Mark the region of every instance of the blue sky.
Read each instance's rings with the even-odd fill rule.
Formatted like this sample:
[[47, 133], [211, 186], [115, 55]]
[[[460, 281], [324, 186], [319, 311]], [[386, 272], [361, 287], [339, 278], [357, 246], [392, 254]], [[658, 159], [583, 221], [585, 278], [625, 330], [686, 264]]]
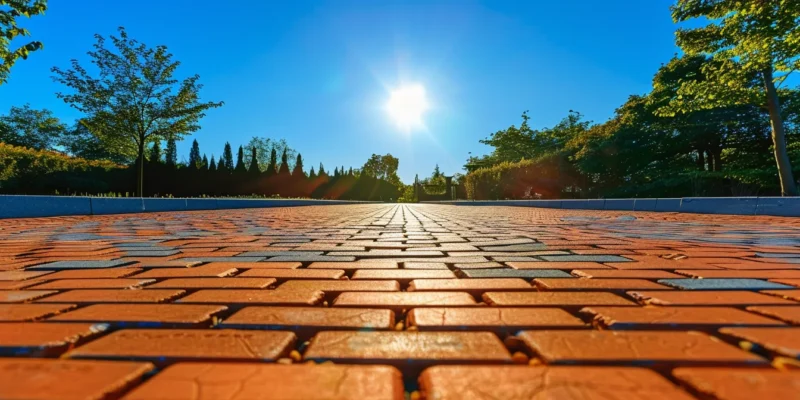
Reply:
[[[34, 39], [44, 42], [46, 48], [14, 66], [9, 83], [0, 87], [0, 112], [29, 102], [33, 108], [49, 108], [68, 123], [81, 116], [53, 95], [62, 88], [51, 80], [51, 66], [68, 67], [70, 58], [84, 59], [94, 42], [93, 34], [112, 35], [118, 26], [125, 26], [131, 36], [151, 46], [164, 44], [182, 63], [177, 76], [201, 75], [203, 99], [226, 102], [224, 107], [210, 111], [195, 135], [204, 154], [219, 156], [226, 141], [237, 147], [255, 136], [284, 138], [303, 155], [307, 165], [360, 167], [372, 153], [391, 153], [400, 159], [399, 176], [408, 184], [416, 174], [427, 177], [437, 163], [446, 174], [460, 172], [469, 152], [482, 155], [491, 149], [477, 142], [492, 132], [520, 122], [520, 113], [529, 109], [534, 127], [553, 126], [571, 110], [580, 111], [593, 121], [606, 121], [630, 94], [647, 93], [655, 70], [677, 52], [669, 10], [670, 0], [448, 1], [293, 1], [115, 0], [51, 0], [47, 14], [24, 22]], [[425, 128], [408, 133], [397, 128], [384, 109], [392, 88], [415, 82], [425, 87], [432, 108], [424, 115]], [[179, 158], [187, 158], [191, 138], [179, 144]]]

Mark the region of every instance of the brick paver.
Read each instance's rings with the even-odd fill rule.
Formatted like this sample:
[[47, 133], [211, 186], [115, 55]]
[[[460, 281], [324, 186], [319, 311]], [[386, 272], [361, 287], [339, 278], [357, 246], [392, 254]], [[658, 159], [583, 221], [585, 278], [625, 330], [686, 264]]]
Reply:
[[789, 372], [765, 369], [719, 368], [677, 368], [671, 373], [675, 378], [693, 392], [704, 398], [712, 398], [722, 400], [747, 400], [757, 398], [792, 399], [797, 397], [800, 389], [800, 371], [793, 371]]
[[76, 304], [0, 304], [0, 322], [11, 321], [32, 321], [42, 319], [42, 318], [75, 308]]
[[522, 207], [464, 207], [429, 205], [355, 204], [335, 206], [0, 220], [0, 398], [51, 399], [242, 399], [246, 398], [349, 399], [589, 398], [664, 399], [790, 397], [799, 391], [797, 374], [800, 318], [800, 226], [795, 218], [541, 209]]
[[174, 289], [153, 289], [135, 290], [113, 289], [91, 289], [87, 290], [73, 290], [65, 291], [36, 300], [37, 303], [87, 303], [91, 304], [96, 303], [157, 303], [169, 301], [186, 293], [186, 290]]
[[309, 338], [314, 334], [323, 330], [357, 330], [361, 331], [376, 330], [388, 330], [394, 328], [395, 320], [394, 314], [391, 310], [350, 308], [292, 307], [246, 307], [225, 320], [219, 327], [223, 328], [272, 330], [290, 330], [296, 333], [300, 338]]
[[66, 360], [7, 358], [0, 358], [0, 398], [7, 400], [53, 400], [57, 399], [70, 400], [101, 399], [116, 398], [127, 389], [137, 384], [145, 374], [154, 368], [148, 363], [123, 361], [117, 362], [86, 360]]
[[388, 308], [399, 312], [403, 310], [421, 307], [454, 306], [476, 306], [477, 304], [472, 295], [462, 292], [345, 292], [336, 297], [333, 306], [350, 307], [361, 307]]
[[201, 400], [237, 400], [252, 399], [277, 400], [295, 399], [312, 400], [351, 399], [393, 400], [404, 400], [403, 385], [400, 372], [392, 367], [382, 366], [349, 366], [330, 365], [326, 366], [304, 365], [267, 365], [236, 363], [224, 364], [191, 363], [180, 363], [168, 368], [126, 396], [124, 400], [182, 400], [186, 399]]
[[408, 315], [409, 326], [414, 326], [421, 330], [449, 331], [454, 330], [490, 330], [494, 332], [505, 334], [513, 334], [520, 330], [535, 329], [584, 328], [585, 324], [580, 320], [562, 309], [542, 308], [415, 308]]
[[750, 345], [760, 346], [761, 348], [779, 355], [797, 359], [800, 359], [800, 327], [784, 328], [758, 328], [749, 327], [745, 328], [724, 328], [720, 330], [721, 333], [732, 336]]
[[640, 365], [646, 363], [656, 366], [689, 365], [750, 365], [767, 364], [765, 359], [731, 346], [703, 333], [674, 331], [634, 332], [591, 331], [522, 331], [519, 336], [534, 354], [549, 364], [573, 364], [580, 363], [589, 364]]
[[214, 315], [227, 310], [227, 306], [175, 304], [128, 304], [121, 306], [114, 304], [94, 304], [71, 311], [49, 318], [49, 320], [56, 321], [85, 322], [107, 322], [117, 327], [205, 327], [211, 325], [211, 320]]
[[646, 369], [623, 367], [561, 367], [485, 366], [438, 366], [427, 369], [419, 378], [422, 391], [428, 399], [447, 400], [476, 399], [576, 399], [689, 400], [694, 398], [680, 389], [658, 374]]
[[277, 331], [213, 330], [171, 329], [128, 329], [114, 332], [68, 352], [65, 356], [73, 358], [121, 359], [150, 361], [161, 364], [178, 361], [226, 360], [231, 361], [249, 360], [254, 361], [273, 361], [288, 354], [297, 339], [293, 332]]
[[694, 329], [712, 329], [729, 326], [785, 326], [786, 324], [776, 319], [769, 318], [730, 307], [701, 307], [588, 307], [582, 310], [581, 313], [593, 318], [593, 324], [601, 329], [622, 330], [668, 330], [677, 328], [689, 330]]
[[336, 363], [389, 364], [407, 371], [441, 363], [467, 363], [502, 364], [511, 362], [511, 356], [500, 340], [495, 334], [487, 332], [358, 332], [326, 331], [315, 335], [303, 356], [305, 360], [322, 361], [332, 360]]
[[197, 303], [240, 305], [295, 305], [299, 306], [310, 305], [314, 305], [320, 303], [323, 297], [323, 292], [311, 290], [299, 291], [275, 290], [240, 289], [210, 289], [206, 290], [200, 290], [178, 300], [177, 302], [186, 304]]
[[0, 357], [17, 356], [32, 356], [36, 357], [49, 356], [56, 356], [73, 346], [83, 343], [103, 333], [109, 328], [108, 324], [72, 323], [62, 323], [58, 324], [31, 322], [20, 322], [18, 323], [0, 323]]
[[750, 311], [781, 320], [794, 325], [800, 325], [800, 305], [796, 306], [754, 306], [746, 308]]

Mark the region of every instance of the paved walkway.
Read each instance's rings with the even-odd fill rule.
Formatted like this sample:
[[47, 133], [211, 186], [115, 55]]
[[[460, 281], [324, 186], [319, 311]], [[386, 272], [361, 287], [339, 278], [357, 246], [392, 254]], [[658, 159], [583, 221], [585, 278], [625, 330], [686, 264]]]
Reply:
[[800, 221], [791, 218], [553, 210], [528, 208], [369, 204], [359, 205], [107, 216], [0, 220], [0, 399], [419, 399], [724, 399], [800, 399]]

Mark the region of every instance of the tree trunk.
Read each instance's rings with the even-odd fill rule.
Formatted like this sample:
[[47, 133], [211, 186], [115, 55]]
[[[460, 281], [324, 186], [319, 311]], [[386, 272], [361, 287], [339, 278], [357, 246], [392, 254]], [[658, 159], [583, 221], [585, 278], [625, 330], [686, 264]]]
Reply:
[[774, 148], [774, 154], [778, 169], [781, 187], [781, 192], [783, 196], [794, 196], [798, 195], [797, 187], [793, 177], [792, 169], [786, 146], [785, 133], [783, 122], [780, 113], [780, 101], [773, 80], [773, 72], [771, 67], [764, 70], [763, 75], [767, 98], [767, 104], [770, 118]]
[[714, 165], [714, 171], [719, 172], [723, 171], [722, 170], [722, 166], [721, 155], [722, 149], [718, 148], [714, 148], [716, 149], [713, 151]]
[[707, 170], [711, 172], [711, 171], [715, 171], [714, 164], [714, 159], [711, 151], [707, 149], [706, 154], [706, 158], [708, 166]]
[[697, 164], [698, 170], [702, 171], [706, 170], [705, 169], [704, 150], [698, 148], [697, 152], [698, 156], [697, 160]]
[[141, 140], [138, 147], [139, 157], [138, 156], [139, 164], [137, 174], [137, 192], [140, 197], [144, 197], [143, 187], [144, 165], [144, 142], [145, 141]]

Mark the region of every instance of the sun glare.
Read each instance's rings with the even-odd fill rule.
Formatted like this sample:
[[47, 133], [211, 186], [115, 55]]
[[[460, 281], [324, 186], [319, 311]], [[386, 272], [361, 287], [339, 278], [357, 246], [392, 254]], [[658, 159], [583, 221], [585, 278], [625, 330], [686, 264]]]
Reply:
[[416, 84], [397, 88], [391, 92], [389, 100], [386, 106], [387, 111], [399, 127], [406, 130], [424, 126], [422, 118], [429, 105], [426, 96], [425, 90], [422, 85]]

